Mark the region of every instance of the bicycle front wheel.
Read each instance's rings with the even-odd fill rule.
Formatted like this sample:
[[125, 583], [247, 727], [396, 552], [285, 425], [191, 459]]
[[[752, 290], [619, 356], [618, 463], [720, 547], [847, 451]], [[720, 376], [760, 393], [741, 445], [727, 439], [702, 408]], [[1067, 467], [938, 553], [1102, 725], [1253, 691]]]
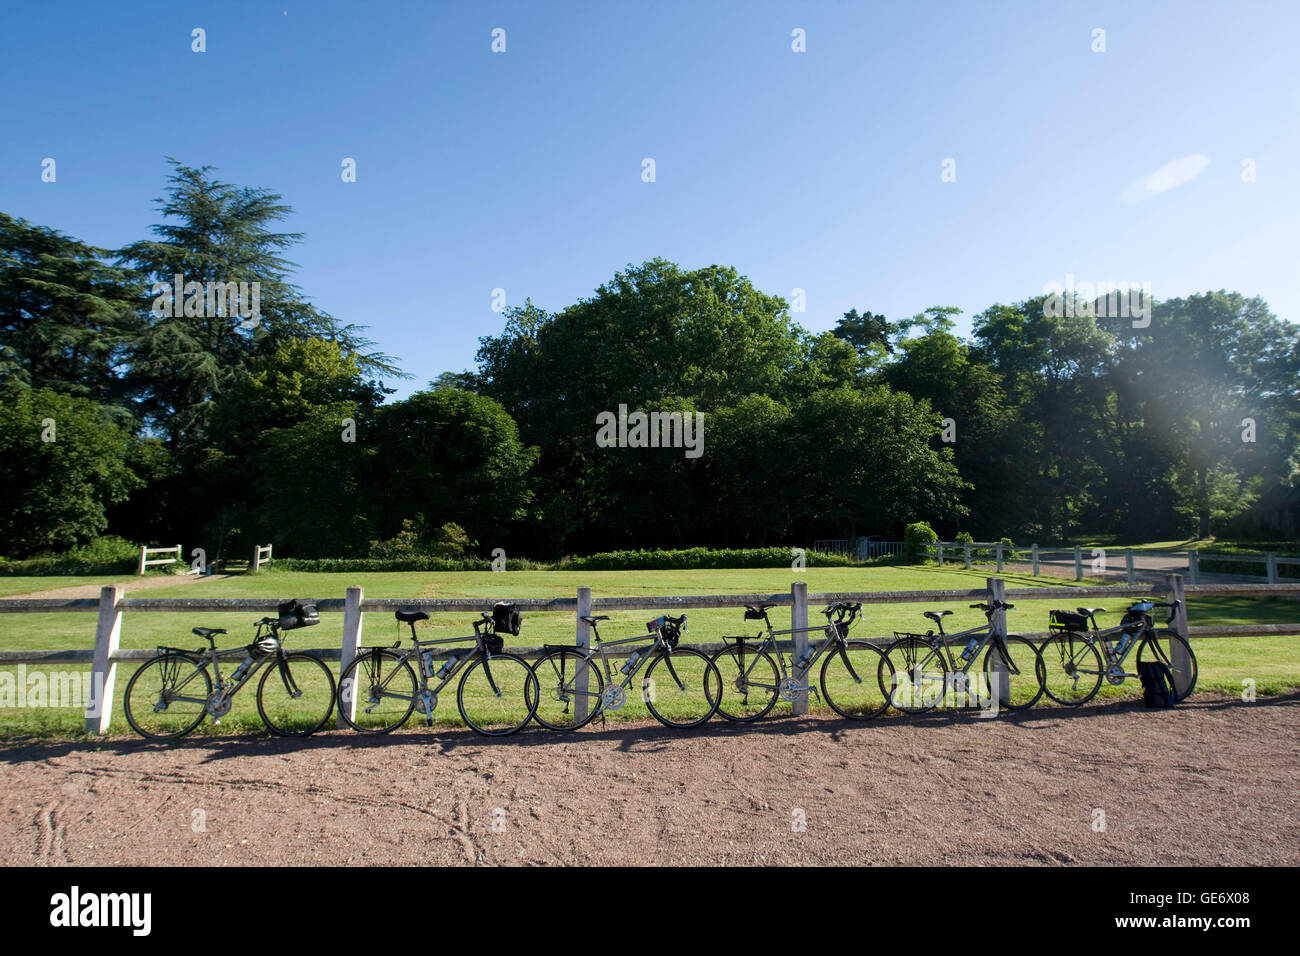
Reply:
[[172, 740], [188, 734], [202, 722], [213, 686], [206, 662], [195, 656], [183, 653], [168, 653], [152, 658], [139, 668], [128, 683], [124, 697], [124, 712], [129, 725], [143, 737], [153, 740]]
[[1198, 668], [1197, 661], [1188, 641], [1174, 631], [1168, 630], [1159, 630], [1144, 638], [1138, 649], [1137, 662], [1155, 661], [1166, 664], [1172, 671], [1177, 700], [1181, 701], [1193, 692], [1198, 678]]
[[688, 729], [701, 725], [710, 719], [718, 708], [722, 698], [722, 683], [718, 668], [706, 654], [693, 648], [679, 648], [670, 652], [660, 651], [649, 664], [642, 685], [643, 698], [652, 715], [667, 726], [679, 729]]
[[1080, 635], [1068, 631], [1054, 635], [1042, 644], [1039, 650], [1039, 676], [1045, 693], [1057, 703], [1073, 706], [1081, 705], [1094, 697], [1100, 688], [1104, 673], [1101, 656], [1094, 642], [1086, 640]]
[[467, 725], [478, 733], [491, 736], [503, 736], [515, 733], [528, 723], [533, 716], [538, 696], [537, 679], [527, 662], [515, 655], [502, 653], [479, 657], [466, 670], [459, 684], [457, 699], [459, 710]]
[[827, 704], [841, 716], [850, 719], [869, 719], [882, 713], [889, 707], [890, 699], [886, 689], [894, 684], [892, 667], [887, 657], [874, 645], [865, 641], [847, 641], [828, 650], [820, 675], [822, 694]]
[[711, 658], [720, 675], [722, 694], [717, 712], [727, 720], [742, 722], [754, 721], [766, 715], [775, 706], [778, 696], [780, 679], [777, 665], [767, 652], [758, 652], [738, 641], [716, 652]]
[[339, 678], [338, 710], [352, 729], [365, 733], [388, 733], [401, 726], [409, 717], [416, 704], [417, 676], [402, 655], [391, 649], [363, 648]]
[[1009, 635], [1004, 639], [1005, 654], [999, 649], [996, 641], [990, 641], [985, 655], [983, 668], [985, 684], [982, 690], [985, 700], [997, 699], [999, 709], [1022, 710], [1032, 707], [1039, 699], [1043, 692], [1038, 663], [1038, 651], [1030, 641], [1021, 636]]
[[325, 725], [333, 711], [336, 690], [333, 674], [321, 659], [305, 653], [291, 653], [266, 665], [257, 691], [257, 706], [264, 723], [273, 733], [283, 736], [305, 736], [315, 732]]
[[889, 645], [880, 663], [879, 678], [881, 688], [888, 694], [888, 703], [901, 712], [914, 714], [928, 712], [941, 704], [946, 693], [948, 664], [942, 651], [931, 647], [926, 641], [913, 637], [903, 637]]
[[535, 721], [550, 729], [567, 731], [575, 730], [585, 725], [595, 717], [600, 707], [604, 685], [604, 678], [594, 660], [572, 648], [564, 647], [552, 651], [536, 661], [532, 668], [537, 681], [532, 691], [537, 695], [530, 703]]

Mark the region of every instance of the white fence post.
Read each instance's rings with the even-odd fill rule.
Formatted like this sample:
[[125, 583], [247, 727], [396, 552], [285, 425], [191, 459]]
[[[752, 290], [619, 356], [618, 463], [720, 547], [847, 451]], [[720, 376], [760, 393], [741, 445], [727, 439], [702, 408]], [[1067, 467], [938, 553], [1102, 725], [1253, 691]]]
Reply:
[[[586, 654], [590, 645], [590, 626], [581, 618], [591, 615], [592, 606], [591, 587], [581, 587], [577, 588], [576, 629], [576, 643], [580, 654]], [[586, 721], [589, 709], [589, 668], [580, 667], [576, 676], [575, 691], [574, 718], [576, 722]]]
[[943, 542], [937, 542], [937, 563], [939, 567], [943, 567], [944, 562], [943, 553]]
[[138, 576], [142, 576], [145, 574], [147, 547], [142, 545], [141, 548], [138, 571]]
[[1126, 584], [1133, 587], [1136, 583], [1135, 564], [1133, 550], [1127, 547], [1125, 554], [1126, 560]]
[[995, 548], [996, 562], [996, 572], [1001, 573], [1003, 569], [1003, 547], [1001, 543], [998, 543]]
[[[1170, 601], [1179, 603], [1179, 607], [1174, 616], [1172, 627], [1180, 636], [1189, 641], [1187, 608], [1182, 576], [1177, 574], [1169, 574], [1167, 580], [1170, 590]], [[1181, 646], [1176, 645], [1171, 648], [1170, 665], [1175, 674], [1184, 680], [1190, 678], [1190, 660]]]
[[1077, 544], [1074, 548], [1074, 553], [1076, 576], [1076, 580], [1082, 580], [1083, 578], [1081, 547]]
[[[792, 629], [806, 628], [808, 624], [807, 582], [793, 582], [791, 589], [792, 602], [791, 613], [791, 623]], [[808, 646], [808, 633], [804, 631], [794, 633], [794, 659], [796, 663], [803, 658]], [[808, 694], [806, 690], [797, 693], [793, 702], [793, 714], [798, 715], [808, 714]]]
[[1197, 550], [1188, 550], [1188, 583], [1196, 586], [1199, 582], [1199, 556]]
[[1033, 576], [1039, 576], [1040, 571], [1038, 544], [1034, 543], [1031, 546], [1032, 572]]
[[[347, 668], [355, 659], [362, 640], [363, 620], [363, 587], [354, 586], [347, 589], [345, 603], [343, 630], [340, 658], [340, 679]], [[356, 679], [350, 688], [340, 688], [340, 700], [339, 711], [336, 717], [336, 727], [340, 729], [348, 726], [344, 718], [343, 708], [347, 707], [347, 716], [354, 718], [357, 692]]]
[[96, 629], [96, 637], [90, 681], [90, 691], [87, 697], [86, 732], [92, 734], [103, 734], [108, 732], [112, 714], [112, 705], [115, 693], [116, 662], [112, 658], [119, 648], [122, 613], [120, 603], [123, 596], [122, 589], [115, 587], [102, 587], [100, 593], [100, 601]]
[[967, 571], [971, 568], [971, 545], [967, 542], [964, 546], [964, 566]]
[[[992, 679], [996, 682], [1000, 708], [1010, 702], [1009, 675], [1005, 664], [1000, 655], [995, 653]], [[992, 577], [986, 580], [990, 602], [1005, 602], [1005, 582], [999, 577]], [[994, 634], [1005, 637], [1007, 633], [1006, 610], [999, 607], [990, 618], [990, 625]]]
[[1273, 552], [1268, 552], [1265, 554], [1266, 578], [1268, 584], [1278, 584], [1277, 555]]

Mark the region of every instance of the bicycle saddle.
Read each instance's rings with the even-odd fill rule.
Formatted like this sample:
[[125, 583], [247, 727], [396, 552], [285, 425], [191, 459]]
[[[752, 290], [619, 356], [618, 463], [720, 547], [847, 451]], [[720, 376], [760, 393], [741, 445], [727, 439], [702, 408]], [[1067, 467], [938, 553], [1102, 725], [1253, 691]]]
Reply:
[[1096, 613], [1104, 612], [1107, 610], [1103, 607], [1088, 608], [1086, 607], [1077, 607], [1077, 612], [1086, 616], [1090, 616]]
[[199, 627], [192, 628], [192, 633], [202, 638], [209, 639], [213, 636], [227, 633], [226, 629], [222, 629]]
[[401, 622], [412, 623], [416, 621], [425, 620], [429, 617], [428, 613], [420, 610], [399, 610], [394, 613], [395, 618]]
[[776, 604], [772, 603], [766, 604], [749, 604], [745, 605], [746, 610], [761, 614], [764, 611], [769, 608], [777, 606]]
[[938, 623], [943, 616], [951, 615], [953, 612], [949, 610], [937, 611], [939, 612], [931, 611], [922, 612], [924, 616]]
[[582, 616], [581, 620], [589, 625], [594, 625], [596, 622], [611, 619], [606, 614], [601, 616]]

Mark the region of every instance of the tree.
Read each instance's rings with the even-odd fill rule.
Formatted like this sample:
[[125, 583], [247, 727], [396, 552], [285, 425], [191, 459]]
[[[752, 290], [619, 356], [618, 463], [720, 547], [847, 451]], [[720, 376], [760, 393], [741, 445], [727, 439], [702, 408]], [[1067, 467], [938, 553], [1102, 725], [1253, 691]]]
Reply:
[[[397, 373], [389, 357], [362, 351], [371, 343], [359, 336], [354, 326], [340, 326], [332, 317], [311, 305], [288, 279], [292, 264], [281, 254], [303, 237], [300, 233], [274, 232], [272, 227], [292, 213], [280, 196], [263, 189], [233, 186], [210, 177], [211, 167], [192, 168], [170, 159], [174, 169], [166, 197], [156, 200], [162, 214], [172, 220], [152, 227], [158, 239], [133, 243], [120, 250], [121, 260], [135, 264], [155, 284], [145, 326], [129, 354], [134, 385], [139, 390], [149, 425], [165, 435], [174, 450], [189, 442], [201, 443], [216, 397], [236, 382], [258, 352], [273, 350], [286, 341], [315, 337], [335, 342], [369, 372]], [[176, 275], [182, 276], [183, 302], [172, 295]], [[232, 283], [239, 289], [237, 309], [227, 294]]]
[[106, 508], [121, 501], [140, 483], [125, 462], [133, 439], [121, 415], [87, 400], [47, 389], [21, 391], [10, 401], [0, 404], [0, 478], [8, 505], [0, 511], [0, 553], [20, 557], [65, 550], [89, 540], [107, 528]]
[[380, 537], [390, 538], [400, 529], [402, 520], [418, 513], [426, 516], [428, 528], [456, 522], [471, 538], [496, 547], [513, 527], [529, 518], [532, 495], [528, 478], [538, 453], [521, 442], [516, 424], [498, 402], [488, 397], [453, 389], [417, 392], [404, 401], [378, 409], [373, 427], [373, 454], [365, 490], [372, 501]]
[[126, 409], [129, 395], [119, 368], [124, 355], [140, 328], [138, 311], [143, 290], [139, 275], [107, 263], [108, 252], [83, 243], [55, 231], [0, 213], [0, 388], [11, 397], [17, 388], [49, 389]]

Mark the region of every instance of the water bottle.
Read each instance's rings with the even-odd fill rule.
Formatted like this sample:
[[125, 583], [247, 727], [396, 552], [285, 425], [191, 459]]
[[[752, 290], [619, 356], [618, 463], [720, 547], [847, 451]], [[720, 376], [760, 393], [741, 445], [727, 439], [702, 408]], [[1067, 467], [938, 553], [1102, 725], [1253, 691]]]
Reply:
[[448, 675], [459, 659], [454, 655], [448, 658], [437, 674], [437, 678], [442, 678]]
[[961, 658], [964, 660], [970, 660], [974, 654], [979, 642], [977, 637], [971, 637], [961, 654]]
[[430, 677], [434, 676], [434, 669], [432, 661], [432, 652], [428, 651], [421, 652], [421, 665], [423, 673], [426, 677]]
[[238, 682], [240, 678], [244, 675], [254, 662], [254, 658], [250, 655], [243, 660], [232, 675], [231, 682]]
[[808, 647], [800, 657], [795, 666], [797, 670], [802, 670], [807, 667], [812, 658], [814, 651], [812, 647]]
[[621, 673], [626, 674], [630, 673], [640, 658], [640, 651], [634, 651], [625, 663], [620, 669]]

